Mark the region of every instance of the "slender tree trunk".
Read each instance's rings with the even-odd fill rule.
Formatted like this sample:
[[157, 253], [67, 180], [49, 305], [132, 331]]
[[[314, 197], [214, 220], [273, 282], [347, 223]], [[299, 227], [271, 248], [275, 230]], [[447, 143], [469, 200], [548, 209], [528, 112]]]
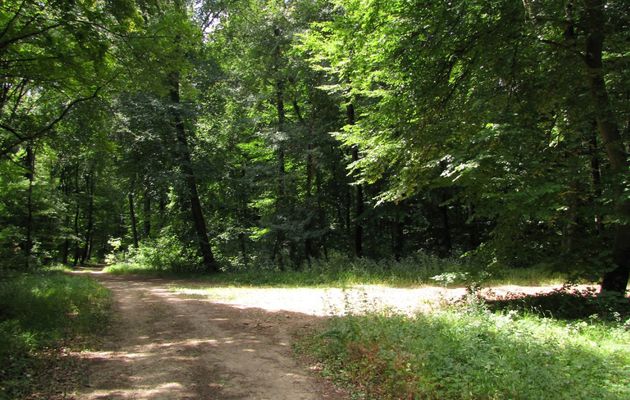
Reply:
[[143, 207], [144, 237], [146, 238], [150, 237], [151, 231], [151, 198], [150, 193], [148, 189], [146, 189], [143, 196]]
[[135, 248], [138, 248], [138, 241], [139, 243], [138, 237], [137, 224], [135, 212], [133, 191], [132, 193], [131, 189], [128, 194], [128, 198], [130, 218], [131, 223], [133, 243]]
[[[363, 224], [362, 219], [364, 210], [363, 189], [362, 185], [355, 185], [355, 204], [354, 227], [354, 253], [355, 257], [363, 257]], [[348, 125], [355, 125], [355, 111], [353, 103], [348, 103], [346, 108]], [[354, 163], [359, 160], [359, 151], [358, 146], [354, 145], [352, 149], [352, 159]]]
[[[313, 209], [314, 208], [313, 189], [314, 176], [316, 172], [316, 164], [314, 154], [315, 144], [309, 140], [306, 153], [306, 181], [305, 185], [307, 214], [307, 221], [305, 225], [305, 229], [307, 237], [304, 242], [304, 253], [309, 266], [311, 265], [311, 257], [317, 257], [317, 253], [314, 244], [313, 236], [311, 236], [316, 227], [316, 214]], [[309, 139], [311, 138], [313, 134], [311, 126], [307, 126], [301, 113], [299, 105], [297, 101], [293, 100], [292, 104], [297, 118], [303, 127], [307, 128], [309, 133]]]
[[394, 221], [393, 234], [394, 238], [393, 245], [393, 250], [394, 256], [396, 261], [400, 261], [402, 258], [404, 250], [405, 242], [404, 228], [405, 224], [404, 218], [397, 214]]
[[630, 200], [623, 196], [624, 190], [623, 182], [627, 176], [629, 167], [625, 145], [621, 136], [609, 98], [604, 76], [602, 60], [603, 45], [605, 36], [605, 24], [604, 5], [601, 0], [584, 0], [586, 11], [586, 55], [585, 59], [588, 71], [590, 93], [595, 112], [598, 130], [610, 163], [610, 171], [613, 176], [614, 192], [615, 196], [614, 203], [616, 212], [623, 221], [617, 225], [612, 252], [615, 267], [604, 275], [601, 286], [601, 292], [612, 292], [625, 293], [630, 275], [630, 224], [626, 221], [630, 220]]
[[452, 239], [450, 229], [450, 225], [448, 212], [448, 208], [444, 205], [439, 205], [438, 207], [440, 215], [442, 227], [442, 233], [440, 250], [440, 254], [443, 258], [449, 256], [452, 250]]
[[79, 230], [80, 208], [80, 200], [79, 196], [80, 192], [79, 181], [79, 168], [78, 164], [75, 168], [75, 201], [76, 203], [74, 219], [74, 238], [75, 236], [74, 245], [74, 254], [73, 267], [77, 267], [80, 257], [80, 249]]
[[[69, 194], [69, 190], [68, 175], [67, 177], [68, 170], [66, 166], [62, 172], [61, 176], [61, 180], [64, 196], [64, 200], [67, 201]], [[63, 245], [62, 250], [62, 262], [64, 265], [68, 263], [69, 251], [70, 247], [70, 243], [67, 232], [66, 230], [64, 236], [65, 236]], [[66, 212], [64, 216], [64, 230], [69, 229], [70, 219], [70, 215]]]
[[94, 222], [94, 198], [95, 180], [94, 172], [92, 171], [86, 176], [86, 185], [88, 197], [87, 222], [84, 247], [81, 258], [81, 264], [83, 264], [87, 261], [89, 261], [91, 250], [91, 246]]
[[170, 97], [174, 107], [172, 112], [173, 116], [178, 148], [178, 155], [180, 167], [183, 173], [188, 193], [191, 209], [192, 221], [194, 225], [201, 254], [206, 271], [210, 273], [218, 272], [219, 268], [216, 262], [209, 242], [205, 219], [203, 213], [201, 204], [198, 193], [196, 178], [193, 171], [190, 151], [183, 118], [179, 109], [180, 102], [179, 83], [179, 72], [174, 72], [169, 75], [170, 93]]
[[35, 169], [35, 154], [31, 143], [29, 143], [26, 148], [26, 153], [25, 162], [27, 170], [25, 175], [28, 181], [27, 200], [27, 208], [26, 231], [25, 254], [26, 256], [25, 265], [27, 269], [31, 267], [31, 263], [33, 244], [33, 189]]
[[[274, 62], [273, 71], [275, 75], [275, 86], [277, 121], [279, 135], [284, 133], [286, 119], [284, 101], [284, 79], [280, 76], [281, 50], [280, 42], [281, 32], [279, 28], [274, 28], [274, 35], [278, 42], [274, 51]], [[281, 136], [278, 140], [277, 157], [277, 185], [276, 214], [279, 219], [279, 226], [283, 222], [286, 212], [287, 199], [286, 194], [286, 180], [285, 157], [284, 140]], [[281, 269], [284, 269], [284, 261], [282, 251], [284, 246], [285, 236], [282, 228], [278, 228], [272, 254], [272, 259], [277, 260]]]
[[160, 230], [164, 227], [166, 218], [166, 196], [162, 193], [161, 195], [160, 193], [158, 208], [159, 212], [158, 229]]
[[[318, 226], [322, 228], [326, 226], [326, 211], [322, 199], [323, 195], [322, 194], [322, 172], [319, 170], [317, 170], [315, 176], [317, 194], [316, 198], [317, 204]], [[321, 237], [320, 242], [320, 246], [323, 250], [325, 259], [328, 260], [328, 254], [327, 243], [328, 233], [324, 233]]]
[[241, 257], [243, 264], [247, 269], [249, 264], [249, 259], [247, 251], [246, 241], [246, 237], [244, 233], [240, 232], [238, 236], [240, 249], [241, 253]]

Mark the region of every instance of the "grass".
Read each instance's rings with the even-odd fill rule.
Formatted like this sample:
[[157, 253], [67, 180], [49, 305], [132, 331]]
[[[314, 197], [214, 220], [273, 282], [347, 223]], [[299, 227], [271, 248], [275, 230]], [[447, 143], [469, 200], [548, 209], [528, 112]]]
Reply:
[[106, 322], [110, 301], [109, 292], [103, 287], [87, 277], [71, 276], [59, 270], [25, 274], [0, 275], [0, 398], [21, 398], [32, 388], [32, 380], [41, 364], [42, 353], [60, 346], [62, 341], [72, 341], [76, 344], [85, 342], [87, 338], [101, 329]]
[[[173, 272], [167, 269], [153, 267], [144, 263], [124, 262], [111, 265], [105, 271], [112, 274], [136, 274], [174, 278], [194, 278], [212, 285], [230, 286], [287, 287], [348, 287], [358, 285], [381, 285], [397, 287], [413, 287], [429, 285], [462, 286], [480, 278], [469, 272], [473, 268], [457, 258], [443, 259], [421, 253], [400, 261], [388, 260], [377, 261], [366, 259], [353, 259], [335, 255], [327, 261], [323, 260], [312, 263], [310, 267], [304, 267], [298, 270], [288, 270], [282, 271], [274, 267], [264, 266], [234, 269], [228, 268], [219, 274], [207, 275], [196, 273]], [[510, 284], [532, 286], [563, 283], [568, 279], [565, 275], [538, 268], [501, 271], [493, 275], [484, 276], [484, 284]]]
[[560, 399], [582, 400], [601, 399], [619, 400], [630, 398], [630, 333], [620, 324], [591, 323], [584, 321], [562, 322], [529, 314], [505, 313], [491, 313], [483, 306], [460, 309], [451, 308], [430, 314], [409, 317], [379, 313], [363, 316], [351, 316], [333, 319], [324, 331], [304, 338], [298, 343], [297, 350], [312, 357], [322, 365], [323, 373], [352, 388], [355, 398], [374, 399]]

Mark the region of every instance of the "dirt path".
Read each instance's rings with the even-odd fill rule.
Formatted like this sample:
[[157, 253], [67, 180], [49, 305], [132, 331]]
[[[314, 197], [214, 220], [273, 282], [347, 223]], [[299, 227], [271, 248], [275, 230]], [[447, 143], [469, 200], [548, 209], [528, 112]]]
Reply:
[[[202, 283], [193, 281], [172, 281], [150, 278], [112, 276], [90, 271], [95, 278], [113, 291], [115, 319], [104, 336], [104, 344], [99, 352], [83, 352], [78, 355], [87, 365], [87, 383], [75, 397], [82, 400], [105, 399], [253, 399], [261, 400], [344, 399], [345, 395], [301, 365], [291, 355], [290, 341], [294, 333], [322, 322], [326, 316], [383, 308], [410, 313], [431, 308], [440, 301], [461, 297], [466, 290], [430, 287], [411, 289], [400, 289], [369, 286], [354, 288], [350, 290], [300, 288], [294, 289], [234, 288], [205, 287]], [[494, 293], [521, 292], [533, 293], [550, 290], [554, 287], [529, 287], [505, 286], [493, 288]]]
[[291, 356], [289, 341], [293, 332], [317, 322], [317, 317], [287, 312], [271, 312], [255, 308], [243, 309], [202, 299], [179, 295], [167, 288], [167, 282], [157, 279], [132, 279], [101, 274], [93, 275], [113, 292], [115, 303], [115, 317], [110, 332], [106, 332], [104, 345], [100, 352], [84, 352], [80, 356], [88, 361], [88, 377], [86, 385], [75, 397], [79, 399], [261, 399], [287, 400], [312, 399], [343, 399], [344, 395], [297, 363]]

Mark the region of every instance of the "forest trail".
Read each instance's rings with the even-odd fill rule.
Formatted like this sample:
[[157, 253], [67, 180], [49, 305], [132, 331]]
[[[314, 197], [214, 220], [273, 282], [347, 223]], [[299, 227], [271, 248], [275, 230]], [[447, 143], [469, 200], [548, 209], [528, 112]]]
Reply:
[[[451, 300], [465, 294], [464, 288], [449, 289], [433, 287], [404, 289], [368, 286], [349, 289], [297, 288], [209, 288], [201, 282], [130, 276], [115, 276], [83, 269], [113, 292], [114, 314], [112, 325], [103, 333], [103, 344], [98, 351], [79, 353], [86, 366], [86, 384], [74, 397], [81, 400], [112, 399], [270, 399], [276, 400], [345, 399], [346, 395], [302, 365], [292, 357], [290, 343], [294, 334], [322, 322], [327, 316], [383, 307], [401, 312], [430, 309], [443, 300]], [[554, 287], [528, 287], [506, 286], [492, 289], [499, 294], [514, 291], [531, 293], [550, 290]]]
[[90, 272], [114, 294], [114, 319], [109, 330], [104, 334], [102, 347], [98, 351], [81, 353], [80, 357], [86, 360], [87, 383], [74, 398], [85, 400], [106, 399], [272, 399], [276, 400], [343, 399], [344, 395], [303, 367], [291, 356], [290, 341], [293, 332], [316, 322], [316, 317], [284, 312], [270, 312], [254, 308], [242, 309], [229, 305], [214, 303], [206, 299], [179, 295], [168, 289], [167, 281], [161, 279], [120, 277]]

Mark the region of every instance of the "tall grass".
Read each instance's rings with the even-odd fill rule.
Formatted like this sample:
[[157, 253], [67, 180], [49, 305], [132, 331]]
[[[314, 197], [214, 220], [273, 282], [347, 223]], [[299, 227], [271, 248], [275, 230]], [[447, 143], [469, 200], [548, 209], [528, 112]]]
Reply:
[[482, 310], [449, 310], [413, 317], [379, 314], [364, 316], [352, 316], [333, 319], [325, 331], [302, 340], [298, 348], [322, 363], [324, 373], [352, 387], [357, 397], [368, 399], [516, 399], [618, 400], [630, 398], [630, 333], [621, 326], [593, 324], [582, 321], [569, 323], [544, 319], [531, 315], [495, 314]]
[[220, 274], [204, 275], [197, 272], [181, 272], [195, 268], [184, 268], [179, 264], [174, 268], [169, 268], [162, 262], [158, 263], [150, 262], [153, 258], [143, 256], [116, 263], [106, 268], [106, 272], [114, 274], [137, 274], [173, 277], [195, 277], [211, 284], [237, 286], [266, 286], [279, 287], [329, 286], [339, 287], [374, 284], [403, 287], [408, 286], [434, 285], [461, 286], [477, 282], [488, 284], [510, 284], [537, 285], [566, 282], [565, 275], [538, 268], [497, 271], [492, 274], [480, 274], [478, 268], [467, 261], [457, 258], [440, 258], [420, 252], [399, 261], [391, 259], [379, 260], [352, 258], [336, 253], [326, 260], [315, 260], [309, 265], [304, 265], [300, 268], [280, 270], [277, 266], [263, 263], [253, 264], [246, 268], [225, 266]]
[[0, 398], [18, 398], [20, 393], [28, 390], [30, 370], [36, 367], [38, 351], [44, 348], [54, 346], [61, 340], [82, 338], [93, 334], [103, 327], [106, 321], [110, 299], [109, 293], [105, 288], [88, 278], [68, 275], [58, 271], [50, 272], [0, 276]]

